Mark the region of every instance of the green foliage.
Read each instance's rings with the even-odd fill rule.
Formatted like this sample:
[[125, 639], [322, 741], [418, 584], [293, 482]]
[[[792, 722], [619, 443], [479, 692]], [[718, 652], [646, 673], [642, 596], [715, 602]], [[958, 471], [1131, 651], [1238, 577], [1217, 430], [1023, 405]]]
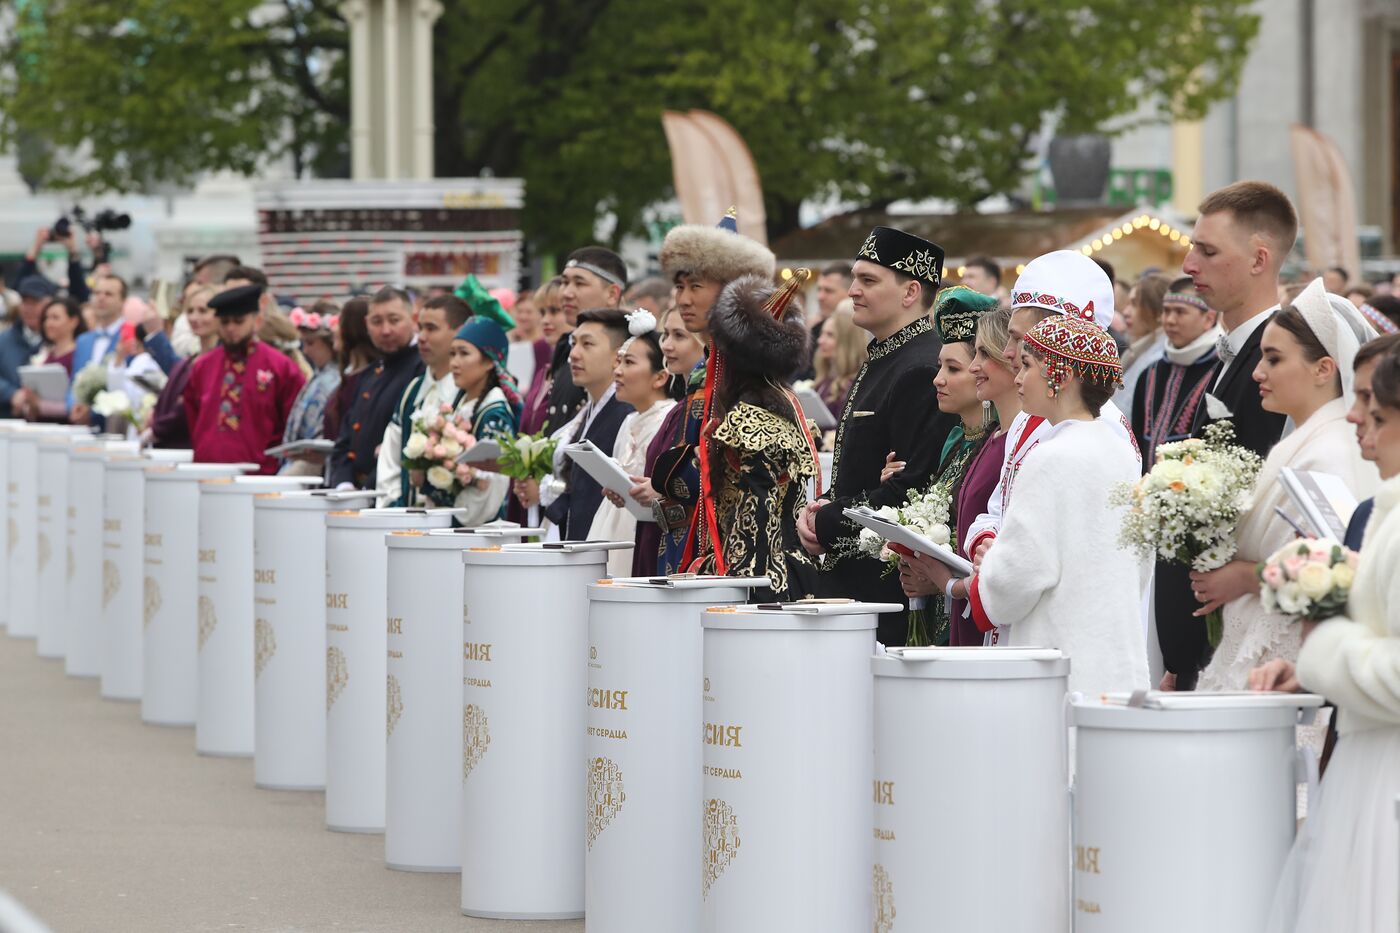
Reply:
[[[772, 233], [793, 229], [801, 201], [826, 194], [873, 205], [901, 198], [944, 197], [969, 205], [1020, 185], [1033, 139], [1051, 118], [1065, 131], [1090, 130], [1131, 116], [1146, 99], [1160, 116], [1196, 117], [1233, 90], [1258, 23], [1249, 0], [941, 0], [445, 0], [435, 37], [436, 170], [444, 177], [490, 173], [527, 179], [527, 232], [543, 248], [558, 252], [590, 238], [601, 213], [617, 218], [614, 237], [642, 228], [644, 207], [667, 195], [672, 176], [659, 117], [664, 109], [708, 108], [731, 122], [749, 143], [764, 185]], [[50, 162], [47, 184], [127, 189], [185, 179], [207, 168], [252, 172], [260, 160], [291, 151], [301, 167], [344, 169], [347, 108], [346, 26], [329, 0], [284, 0], [282, 15], [256, 25], [254, 0], [13, 0], [34, 9], [5, 51], [9, 77], [0, 81], [0, 129], [10, 141], [26, 130], [60, 151], [88, 143], [80, 171]]]

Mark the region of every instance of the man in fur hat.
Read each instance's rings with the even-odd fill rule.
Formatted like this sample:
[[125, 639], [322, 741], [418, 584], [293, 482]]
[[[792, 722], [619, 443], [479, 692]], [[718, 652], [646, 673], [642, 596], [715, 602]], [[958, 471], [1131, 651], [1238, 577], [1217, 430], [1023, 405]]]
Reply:
[[[737, 223], [732, 211], [718, 226], [684, 225], [672, 229], [665, 238], [659, 256], [664, 276], [672, 282], [675, 306], [686, 328], [710, 347], [710, 312], [726, 284], [744, 275], [755, 275], [771, 282], [777, 261], [769, 249], [737, 232]], [[692, 371], [685, 401], [672, 410], [658, 432], [672, 446], [658, 458], [649, 487], [635, 497], [650, 500], [662, 537], [659, 572], [678, 573], [697, 556], [698, 519], [695, 507], [701, 487], [696, 449], [707, 409], [706, 380], [712, 365], [708, 355]], [[784, 379], [805, 362], [799, 356]]]
[[[941, 344], [929, 318], [943, 270], [944, 252], [939, 246], [895, 228], [875, 227], [861, 248], [852, 267], [853, 279], [849, 294], [854, 304], [855, 323], [873, 334], [866, 361], [854, 380], [837, 429], [830, 496], [809, 506], [798, 529], [803, 547], [813, 556], [824, 554], [822, 595], [907, 605], [897, 575], [883, 573], [881, 562], [858, 551], [859, 528], [843, 516], [843, 509], [864, 505], [874, 509], [904, 506], [911, 490], [925, 489], [935, 473], [946, 438], [958, 418], [939, 412], [932, 383], [938, 372]], [[881, 615], [878, 639], [884, 645], [904, 645], [907, 634], [907, 611]], [[887, 451], [906, 464], [904, 471], [880, 481]]]

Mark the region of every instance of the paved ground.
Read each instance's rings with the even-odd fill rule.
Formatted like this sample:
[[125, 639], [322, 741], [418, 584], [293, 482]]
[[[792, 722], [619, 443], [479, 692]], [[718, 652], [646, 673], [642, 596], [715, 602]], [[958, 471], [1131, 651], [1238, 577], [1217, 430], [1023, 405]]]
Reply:
[[37, 659], [32, 640], [14, 640], [0, 633], [0, 885], [58, 933], [185, 933], [195, 931], [236, 930], [270, 933], [440, 933], [536, 933], [582, 933], [583, 922], [532, 923], [473, 920], [459, 914], [459, 876], [400, 873], [383, 868], [383, 837], [330, 833], [323, 829], [323, 795], [255, 790], [251, 760], [204, 758], [193, 753], [193, 730], [142, 726], [137, 705], [100, 700], [95, 681], [66, 678], [60, 662]]

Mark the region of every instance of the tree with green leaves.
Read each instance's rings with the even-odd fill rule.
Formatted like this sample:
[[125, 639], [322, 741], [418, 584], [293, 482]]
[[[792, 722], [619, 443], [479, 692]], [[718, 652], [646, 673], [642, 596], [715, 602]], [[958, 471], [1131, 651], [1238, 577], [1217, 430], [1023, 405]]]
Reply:
[[[1202, 116], [1210, 104], [1232, 94], [1258, 24], [1250, 0], [940, 0], [446, 0], [435, 34], [437, 174], [519, 176], [527, 181], [526, 233], [545, 250], [560, 251], [591, 238], [599, 216], [616, 217], [613, 239], [641, 228], [647, 206], [669, 196], [670, 164], [659, 115], [666, 109], [708, 108], [731, 122], [750, 146], [763, 183], [772, 235], [794, 229], [801, 202], [826, 195], [877, 206], [900, 198], [948, 198], [966, 206], [1018, 188], [1027, 172], [1035, 138], [1051, 120], [1064, 132], [1092, 131], [1136, 113], [1144, 100], [1160, 118]], [[49, 156], [34, 170], [48, 187], [133, 191], [190, 180], [209, 169], [254, 173], [269, 159], [291, 157], [300, 172], [346, 175], [348, 122], [347, 28], [332, 0], [12, 0], [14, 22], [0, 71], [0, 144], [39, 139]]]

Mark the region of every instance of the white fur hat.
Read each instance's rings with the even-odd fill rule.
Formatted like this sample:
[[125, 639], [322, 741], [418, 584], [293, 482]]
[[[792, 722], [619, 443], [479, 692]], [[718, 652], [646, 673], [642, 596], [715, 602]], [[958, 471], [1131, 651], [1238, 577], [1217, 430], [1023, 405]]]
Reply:
[[1012, 309], [1032, 306], [1090, 321], [1107, 331], [1114, 317], [1114, 285], [1099, 265], [1078, 251], [1059, 250], [1039, 256], [1026, 265], [1024, 272], [1017, 278], [1012, 293]]

